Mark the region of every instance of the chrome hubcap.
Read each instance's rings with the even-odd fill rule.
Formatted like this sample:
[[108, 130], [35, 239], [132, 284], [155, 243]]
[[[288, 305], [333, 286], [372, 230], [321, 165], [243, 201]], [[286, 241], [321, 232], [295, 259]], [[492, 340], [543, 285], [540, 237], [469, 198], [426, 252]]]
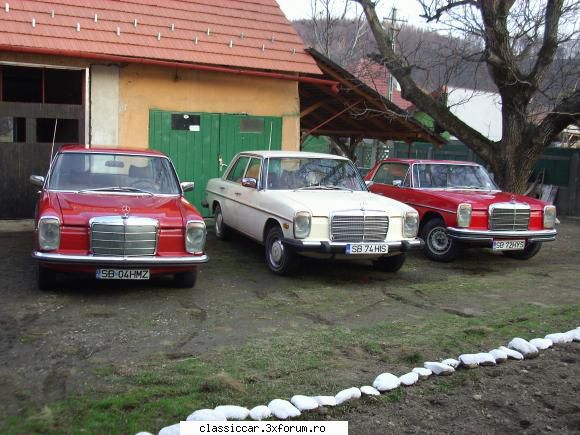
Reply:
[[270, 252], [271, 259], [273, 263], [278, 264], [280, 263], [283, 257], [284, 253], [284, 247], [281, 241], [280, 240], [276, 240], [272, 243], [271, 247]]
[[437, 227], [432, 230], [429, 236], [429, 244], [433, 251], [437, 252], [439, 254], [444, 254], [449, 250], [451, 246], [451, 242], [446, 233], [445, 228]]

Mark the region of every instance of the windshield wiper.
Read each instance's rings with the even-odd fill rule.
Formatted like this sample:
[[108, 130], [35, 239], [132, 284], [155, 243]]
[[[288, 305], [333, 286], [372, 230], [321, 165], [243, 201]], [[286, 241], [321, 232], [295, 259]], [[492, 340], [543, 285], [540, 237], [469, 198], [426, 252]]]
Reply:
[[112, 187], [105, 187], [79, 190], [77, 193], [84, 193], [105, 191], [120, 192], [129, 192], [144, 193], [153, 196], [154, 194], [152, 192], [138, 188], [130, 187], [110, 186]]
[[353, 190], [345, 187], [333, 185], [312, 185], [310, 186], [306, 186], [295, 189], [296, 190], [318, 190], [316, 189], [325, 190], [344, 190], [351, 191]]

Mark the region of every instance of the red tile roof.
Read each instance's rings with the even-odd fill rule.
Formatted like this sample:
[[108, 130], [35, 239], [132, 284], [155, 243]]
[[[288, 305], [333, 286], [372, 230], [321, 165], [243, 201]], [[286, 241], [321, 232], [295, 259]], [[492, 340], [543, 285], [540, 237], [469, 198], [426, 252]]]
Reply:
[[[372, 61], [368, 59], [361, 59], [352, 73], [363, 82], [383, 96], [388, 96], [388, 92], [391, 75], [390, 71], [384, 66]], [[407, 109], [413, 104], [403, 98], [400, 91], [395, 84], [390, 100], [402, 109]], [[393, 76], [394, 84], [396, 80]]]
[[44, 49], [109, 55], [265, 70], [321, 74], [315, 62], [304, 50], [304, 44], [274, 0], [5, 0], [0, 3], [0, 46], [9, 46], [13, 49]]

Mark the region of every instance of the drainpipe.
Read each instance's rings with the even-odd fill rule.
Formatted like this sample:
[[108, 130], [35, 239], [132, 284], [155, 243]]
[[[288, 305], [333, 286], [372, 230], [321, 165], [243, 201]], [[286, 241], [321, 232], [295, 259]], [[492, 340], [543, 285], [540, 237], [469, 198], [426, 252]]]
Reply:
[[339, 92], [339, 82], [331, 80], [321, 79], [312, 77], [294, 76], [281, 73], [241, 69], [199, 64], [193, 64], [171, 61], [166, 61], [143, 58], [137, 58], [122, 56], [65, 50], [28, 47], [21, 47], [0, 45], [0, 51], [22, 53], [71, 57], [75, 57], [87, 59], [123, 63], [128, 63], [141, 64], [173, 68], [179, 68], [192, 70], [216, 72], [232, 74], [286, 80], [325, 86], [329, 86], [331, 90], [335, 94]]

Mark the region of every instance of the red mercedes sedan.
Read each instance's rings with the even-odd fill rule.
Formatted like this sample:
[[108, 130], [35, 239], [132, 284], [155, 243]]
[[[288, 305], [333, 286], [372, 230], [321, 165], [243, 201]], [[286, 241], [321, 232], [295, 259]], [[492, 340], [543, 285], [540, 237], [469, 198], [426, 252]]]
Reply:
[[180, 287], [194, 287], [199, 265], [209, 260], [204, 252], [206, 236], [206, 225], [198, 212], [184, 197], [184, 192], [193, 189], [194, 182], [180, 182], [170, 159], [161, 153], [150, 150], [116, 149], [65, 145], [53, 158], [47, 177], [31, 175], [31, 183], [42, 188], [37, 206], [35, 220], [35, 249], [31, 255], [38, 263], [38, 285], [40, 289], [51, 289], [56, 286], [58, 273], [82, 273], [89, 274], [100, 280], [146, 280], [155, 275], [172, 274]]
[[372, 192], [404, 202], [418, 210], [420, 217], [420, 235], [425, 241], [424, 253], [432, 260], [447, 262], [455, 259], [464, 246], [477, 246], [488, 247], [515, 259], [529, 259], [538, 253], [543, 243], [556, 240], [556, 208], [548, 203], [526, 196], [501, 191], [484, 168], [476, 163], [469, 162], [400, 159], [385, 159], [379, 163], [367, 174], [366, 179]]

